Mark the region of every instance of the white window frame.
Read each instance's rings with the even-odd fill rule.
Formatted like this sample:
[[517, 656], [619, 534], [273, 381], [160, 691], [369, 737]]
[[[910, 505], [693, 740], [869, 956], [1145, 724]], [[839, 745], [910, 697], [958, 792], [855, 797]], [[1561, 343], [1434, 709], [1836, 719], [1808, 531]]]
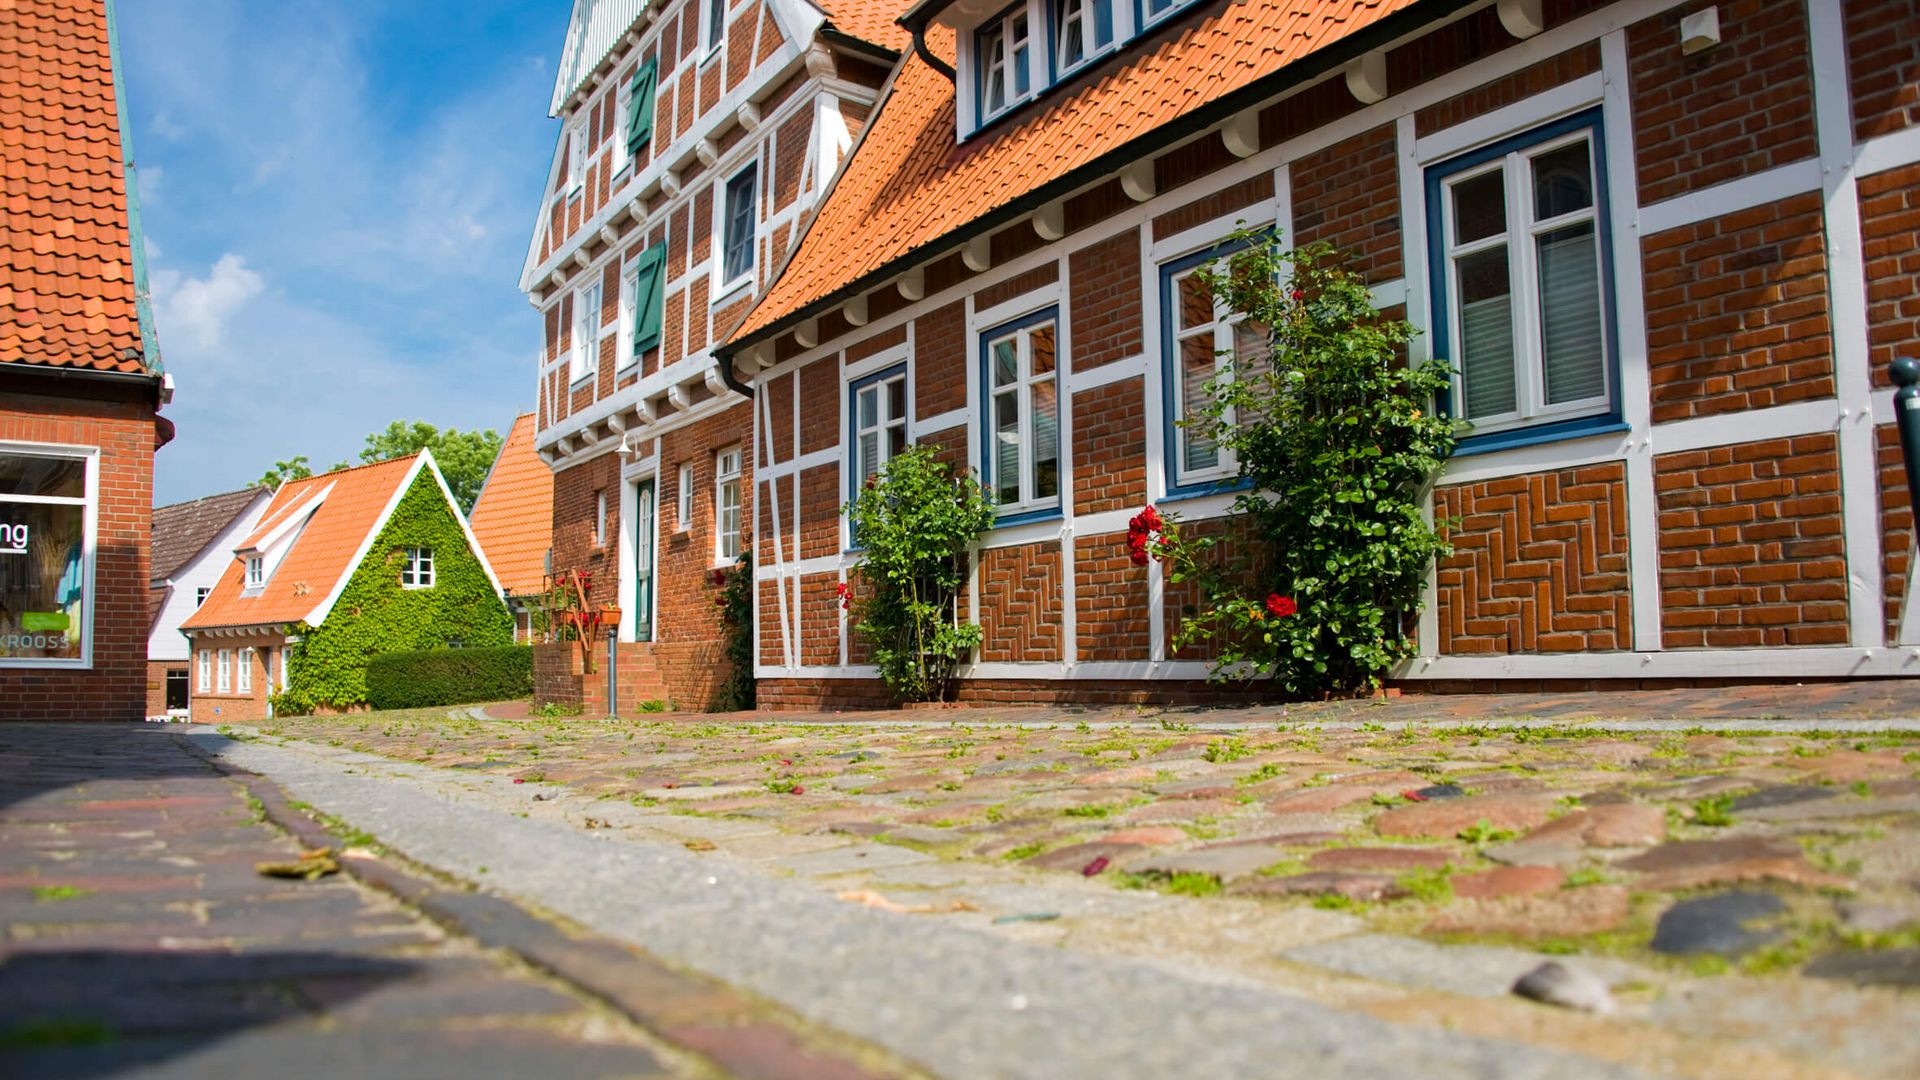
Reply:
[[401, 583], [403, 588], [411, 590], [432, 589], [436, 581], [436, 574], [433, 549], [424, 547], [408, 547], [403, 549], [404, 559], [401, 571]]
[[637, 258], [625, 263], [621, 270], [616, 320], [614, 324], [614, 331], [618, 336], [616, 348], [616, 373], [621, 373], [632, 367], [639, 359], [639, 355], [634, 349], [633, 344], [635, 321], [637, 317], [637, 274], [639, 263]]
[[[1533, 427], [1562, 420], [1607, 415], [1615, 407], [1611, 360], [1616, 335], [1608, 314], [1607, 234], [1611, 223], [1601, 218], [1602, 185], [1597, 124], [1518, 146], [1497, 158], [1446, 175], [1440, 184], [1438, 233], [1444, 277], [1449, 351], [1464, 353], [1464, 334], [1458, 264], [1462, 258], [1501, 246], [1506, 246], [1514, 363], [1514, 410], [1485, 417], [1467, 417], [1463, 359], [1450, 361], [1455, 368], [1452, 389], [1454, 415], [1470, 421], [1475, 436]], [[1537, 238], [1541, 234], [1585, 222], [1592, 223], [1600, 309], [1602, 388], [1600, 395], [1557, 404], [1547, 403]], [[1581, 142], [1587, 145], [1592, 199], [1586, 208], [1542, 221], [1535, 221], [1531, 160]], [[1453, 190], [1463, 182], [1503, 171], [1506, 226], [1500, 233], [1457, 244]], [[1428, 169], [1445, 169], [1447, 160], [1427, 164]], [[1511, 137], [1526, 138], [1523, 130]]]
[[[888, 435], [898, 429], [904, 445], [911, 445], [910, 424], [911, 402], [908, 398], [907, 368], [903, 364], [884, 369], [873, 376], [850, 383], [849, 419], [852, 437], [850, 441], [848, 468], [851, 484], [850, 498], [857, 498], [859, 489], [869, 476], [876, 475], [894, 455]], [[862, 445], [868, 435], [874, 435], [876, 451], [872, 469], [866, 469], [862, 460]], [[901, 387], [903, 410], [897, 417], [890, 412], [890, 388], [896, 384]], [[870, 424], [862, 422], [861, 400], [869, 395], [874, 399], [874, 420]]]
[[[1169, 273], [1166, 306], [1163, 316], [1169, 354], [1163, 377], [1167, 380], [1174, 414], [1173, 443], [1167, 448], [1174, 464], [1170, 474], [1175, 488], [1232, 479], [1238, 476], [1237, 456], [1230, 447], [1216, 444], [1217, 462], [1212, 466], [1190, 470], [1184, 461], [1186, 431], [1176, 424], [1189, 418], [1193, 410], [1186, 397], [1181, 340], [1206, 334], [1211, 335], [1214, 357], [1213, 379], [1219, 379], [1227, 365], [1238, 361], [1235, 329], [1246, 319], [1243, 313], [1229, 311], [1220, 296], [1213, 297], [1213, 317], [1206, 323], [1184, 328], [1178, 324], [1182, 310], [1180, 288], [1182, 281], [1203, 270], [1224, 274], [1230, 264], [1230, 254]], [[1236, 417], [1231, 407], [1224, 417], [1231, 423]]]
[[611, 137], [614, 150], [613, 175], [617, 176], [631, 167], [633, 156], [628, 148], [627, 129], [627, 117], [630, 109], [632, 74], [619, 79], [612, 101], [613, 114], [610, 121], [606, 126], [606, 134]]
[[[1122, 32], [1120, 8], [1128, 6], [1125, 0], [1046, 0], [1048, 28], [1051, 39], [1052, 81], [1059, 82], [1113, 48], [1121, 40]], [[1072, 16], [1077, 16], [1081, 26], [1083, 54], [1078, 60], [1068, 61], [1062, 53], [1066, 40], [1066, 24]], [[1102, 1], [1109, 5], [1110, 38], [1104, 45], [1098, 41], [1098, 6]]]
[[252, 666], [255, 650], [251, 647], [243, 647], [238, 650], [236, 658], [236, 692], [243, 694], [252, 695]]
[[[980, 334], [982, 408], [980, 418], [987, 486], [996, 499], [996, 515], [1003, 517], [1055, 510], [1061, 507], [1069, 444], [1062, 420], [1062, 396], [1067, 388], [1061, 371], [1066, 361], [1062, 339], [1059, 309], [1051, 306]], [[1038, 482], [1033, 397], [1034, 387], [1050, 382], [1054, 387], [1056, 492], [1046, 496], [1037, 494]], [[1018, 499], [999, 500], [997, 428], [998, 397], [1008, 391], [1015, 395], [1018, 431]], [[1013, 384], [1004, 388], [994, 385], [992, 354], [995, 344], [1011, 339], [1016, 340], [1016, 370]], [[1033, 372], [1031, 340], [1035, 329], [1050, 325], [1054, 334], [1054, 366], [1050, 372], [1036, 376]]]
[[676, 531], [683, 532], [689, 531], [692, 527], [694, 498], [693, 489], [695, 480], [693, 463], [681, 463], [678, 472], [678, 487], [676, 493]]
[[95, 631], [96, 583], [95, 563], [98, 535], [99, 451], [94, 447], [58, 444], [0, 441], [0, 455], [18, 455], [74, 458], [83, 460], [85, 477], [82, 497], [60, 496], [0, 495], [0, 504], [35, 504], [77, 505], [83, 507], [81, 634], [81, 649], [79, 658], [0, 657], [0, 669], [40, 668], [91, 669]]
[[[1045, 42], [1036, 42], [1036, 32], [1048, 26], [1046, 12], [1038, 0], [1022, 0], [982, 23], [966, 35], [969, 57], [970, 111], [973, 115], [975, 128], [1011, 111], [1040, 93], [1047, 84], [1045, 61], [1052, 51]], [[1025, 43], [1028, 86], [1024, 92], [1019, 90], [1015, 67], [1015, 49], [1011, 33], [1014, 19], [1026, 19]], [[999, 108], [989, 108], [987, 90], [991, 71], [997, 67], [1005, 72], [1005, 99]], [[995, 55], [983, 55], [983, 44], [986, 34], [997, 32]]]
[[[758, 261], [760, 183], [762, 178], [757, 157], [750, 159], [713, 188], [714, 205], [713, 210], [714, 234], [712, 242], [714, 287], [710, 290], [712, 297], [710, 304], [716, 306], [727, 299], [732, 292], [753, 283]], [[749, 172], [754, 174], [748, 200], [750, 217], [747, 264], [743, 271], [730, 277], [727, 273], [728, 228], [731, 223], [728, 214], [727, 197], [735, 182]]]
[[211, 693], [212, 685], [212, 673], [213, 661], [212, 650], [203, 649], [196, 649], [197, 663], [197, 674], [196, 693]]
[[601, 280], [597, 274], [575, 289], [573, 304], [572, 348], [569, 358], [569, 384], [576, 386], [591, 379], [596, 371], [600, 337]]
[[606, 490], [602, 489], [596, 492], [596, 516], [594, 524], [594, 547], [606, 547], [606, 524], [608, 507]]
[[[731, 0], [704, 0], [701, 13], [701, 62], [703, 66], [720, 55], [724, 51], [728, 36], [726, 31], [730, 16]], [[716, 7], [718, 8], [716, 25]]]
[[568, 127], [565, 164], [566, 172], [565, 196], [569, 200], [583, 193], [587, 160], [585, 120], [583, 116]]
[[204, 586], [200, 586], [195, 588], [195, 606], [196, 610], [203, 605], [212, 591], [210, 587]]
[[244, 572], [244, 588], [249, 589], [257, 589], [263, 587], [266, 579], [264, 565], [265, 559], [263, 555], [245, 556], [243, 560]]
[[[714, 456], [715, 469], [714, 492], [715, 567], [723, 567], [737, 563], [741, 549], [742, 503], [742, 448], [738, 444], [717, 451]], [[727, 528], [727, 516], [730, 510], [733, 516], [732, 529]]]
[[232, 691], [232, 650], [228, 648], [222, 648], [218, 650], [217, 665], [217, 693], [229, 695]]

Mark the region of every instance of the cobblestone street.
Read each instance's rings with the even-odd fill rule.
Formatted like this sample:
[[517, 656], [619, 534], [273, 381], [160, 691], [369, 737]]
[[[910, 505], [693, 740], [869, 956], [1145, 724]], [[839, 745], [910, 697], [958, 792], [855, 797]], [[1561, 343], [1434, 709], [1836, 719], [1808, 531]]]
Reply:
[[[704, 865], [743, 869], [912, 927], [951, 926], [994, 940], [1131, 960], [1298, 996], [1392, 1023], [1559, 1049], [1652, 1073], [1712, 1076], [1904, 1076], [1920, 1059], [1920, 781], [1920, 691], [1906, 683], [1551, 697], [1449, 698], [1219, 711], [964, 709], [902, 722], [898, 714], [736, 718], [508, 719], [468, 708], [275, 722], [241, 735], [341, 764], [389, 773], [601, 840], [674, 848]], [[1607, 985], [1597, 1013], [1542, 1007], [1509, 994], [1515, 979], [1554, 957]], [[908, 1043], [890, 1048], [952, 1075]]]

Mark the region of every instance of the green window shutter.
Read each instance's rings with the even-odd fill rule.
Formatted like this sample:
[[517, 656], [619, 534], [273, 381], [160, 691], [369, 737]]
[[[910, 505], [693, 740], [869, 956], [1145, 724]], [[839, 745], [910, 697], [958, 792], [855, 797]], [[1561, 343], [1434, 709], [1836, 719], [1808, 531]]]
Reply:
[[662, 314], [665, 245], [655, 245], [644, 252], [636, 262], [635, 310], [633, 349], [636, 357], [659, 344]]
[[627, 145], [629, 153], [637, 156], [639, 149], [649, 143], [654, 120], [654, 103], [657, 78], [657, 64], [654, 59], [650, 59], [639, 66], [632, 77], [627, 121]]

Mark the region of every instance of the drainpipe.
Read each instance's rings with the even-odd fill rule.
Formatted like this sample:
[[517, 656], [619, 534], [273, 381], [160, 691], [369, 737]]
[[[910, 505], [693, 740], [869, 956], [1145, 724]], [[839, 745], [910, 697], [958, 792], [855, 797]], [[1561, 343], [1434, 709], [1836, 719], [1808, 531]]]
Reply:
[[606, 638], [607, 644], [607, 699], [608, 703], [607, 714], [608, 718], [618, 718], [617, 700], [618, 684], [617, 659], [618, 627], [608, 627]]
[[916, 54], [930, 67], [945, 78], [951, 83], [956, 83], [957, 77], [956, 70], [931, 52], [926, 40], [926, 25], [921, 23], [911, 27], [913, 47]]

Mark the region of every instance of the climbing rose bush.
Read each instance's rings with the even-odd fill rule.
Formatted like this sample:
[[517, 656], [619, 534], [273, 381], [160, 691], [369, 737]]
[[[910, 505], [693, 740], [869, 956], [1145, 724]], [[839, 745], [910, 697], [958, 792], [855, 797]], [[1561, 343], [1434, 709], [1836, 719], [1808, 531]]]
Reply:
[[1204, 641], [1213, 643], [1215, 681], [1271, 678], [1293, 696], [1306, 697], [1376, 685], [1394, 663], [1414, 653], [1411, 632], [1431, 566], [1451, 551], [1440, 523], [1429, 521], [1424, 505], [1431, 483], [1456, 443], [1454, 422], [1436, 414], [1431, 402], [1450, 388], [1451, 369], [1441, 360], [1411, 366], [1403, 357], [1414, 328], [1376, 312], [1365, 282], [1326, 244], [1286, 250], [1272, 231], [1246, 231], [1224, 270], [1200, 275], [1220, 306], [1266, 332], [1260, 356], [1229, 357], [1186, 427], [1202, 431], [1236, 462], [1242, 488], [1225, 523], [1237, 532], [1230, 556], [1220, 529], [1199, 533], [1151, 505], [1133, 519], [1127, 539], [1136, 566], [1160, 559], [1170, 582], [1194, 581], [1202, 601], [1186, 607], [1173, 641], [1176, 650]]

